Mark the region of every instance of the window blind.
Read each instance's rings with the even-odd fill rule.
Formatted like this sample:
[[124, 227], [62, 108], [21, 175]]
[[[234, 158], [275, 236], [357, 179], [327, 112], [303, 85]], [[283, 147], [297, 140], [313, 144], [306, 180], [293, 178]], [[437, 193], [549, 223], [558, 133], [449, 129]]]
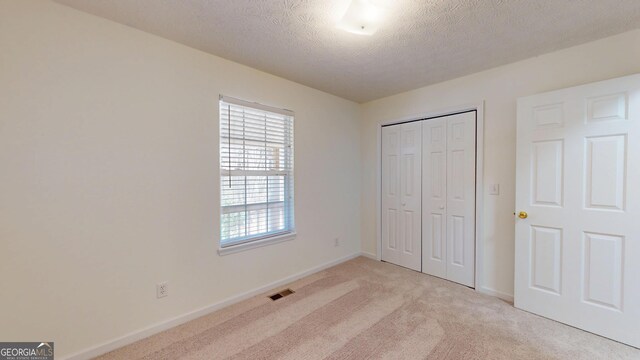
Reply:
[[220, 97], [220, 138], [221, 192], [221, 247], [287, 234], [294, 231], [293, 186], [293, 113], [287, 110], [278, 109], [227, 97]]

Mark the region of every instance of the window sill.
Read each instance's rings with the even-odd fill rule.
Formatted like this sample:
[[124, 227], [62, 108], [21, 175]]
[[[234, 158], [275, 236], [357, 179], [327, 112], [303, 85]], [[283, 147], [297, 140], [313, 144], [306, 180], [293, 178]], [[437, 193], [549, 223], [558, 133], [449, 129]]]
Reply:
[[270, 237], [263, 239], [248, 242], [230, 246], [226, 247], [222, 247], [218, 249], [218, 254], [221, 256], [244, 251], [251, 249], [265, 246], [295, 239], [297, 233], [293, 232], [286, 234]]

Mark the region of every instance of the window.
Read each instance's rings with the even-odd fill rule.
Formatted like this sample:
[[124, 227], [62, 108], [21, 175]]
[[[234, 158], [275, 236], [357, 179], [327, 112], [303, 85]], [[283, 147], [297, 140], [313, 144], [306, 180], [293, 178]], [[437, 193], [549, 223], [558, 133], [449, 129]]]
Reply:
[[221, 228], [221, 248], [294, 233], [293, 180], [293, 113], [289, 111], [273, 108], [258, 104], [221, 96], [220, 101]]

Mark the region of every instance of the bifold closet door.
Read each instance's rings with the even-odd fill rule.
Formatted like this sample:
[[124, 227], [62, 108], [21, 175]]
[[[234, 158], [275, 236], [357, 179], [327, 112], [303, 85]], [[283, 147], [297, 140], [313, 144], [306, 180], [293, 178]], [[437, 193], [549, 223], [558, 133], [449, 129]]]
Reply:
[[420, 121], [404, 124], [382, 127], [382, 260], [415, 270], [421, 271], [421, 137], [422, 133]]
[[422, 196], [423, 272], [450, 280], [473, 288], [475, 277], [475, 191], [476, 161], [476, 112], [469, 112], [423, 121]]

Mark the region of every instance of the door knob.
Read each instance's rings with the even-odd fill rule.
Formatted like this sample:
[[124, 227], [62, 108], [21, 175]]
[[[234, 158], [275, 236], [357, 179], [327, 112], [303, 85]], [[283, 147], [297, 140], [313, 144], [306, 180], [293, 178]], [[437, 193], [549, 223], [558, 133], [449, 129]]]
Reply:
[[444, 206], [440, 206], [439, 209], [441, 209], [441, 210], [446, 208]]
[[521, 219], [526, 219], [528, 216], [527, 212], [523, 211], [521, 211], [520, 213], [519, 211], [518, 217]]
[[406, 206], [406, 203], [404, 202], [403, 201], [402, 206]]

